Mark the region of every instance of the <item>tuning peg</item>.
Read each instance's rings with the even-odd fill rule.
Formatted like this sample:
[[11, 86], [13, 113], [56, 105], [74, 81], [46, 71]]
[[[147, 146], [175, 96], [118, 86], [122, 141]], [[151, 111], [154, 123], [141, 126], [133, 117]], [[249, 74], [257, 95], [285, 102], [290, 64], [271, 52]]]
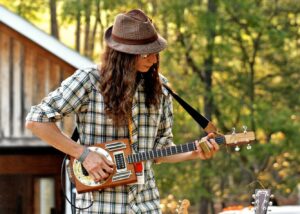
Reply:
[[235, 147], [235, 151], [237, 152], [240, 151], [240, 148], [237, 144]]
[[256, 197], [256, 195], [254, 194], [252, 194], [252, 198], [255, 199]]
[[246, 146], [247, 150], [251, 150], [252, 148], [253, 147], [249, 144], [247, 144], [247, 148]]
[[244, 133], [247, 133], [247, 126], [245, 125], [241, 126], [243, 127]]
[[270, 206], [274, 205], [273, 204], [273, 202], [271, 201], [267, 204]]
[[232, 135], [235, 135], [236, 134], [236, 130], [234, 126], [232, 129]]
[[[236, 134], [236, 130], [234, 126], [232, 129], [232, 135], [235, 136]], [[240, 151], [240, 147], [237, 145], [236, 145], [234, 150], [237, 152]], [[234, 142], [235, 144], [238, 142]]]

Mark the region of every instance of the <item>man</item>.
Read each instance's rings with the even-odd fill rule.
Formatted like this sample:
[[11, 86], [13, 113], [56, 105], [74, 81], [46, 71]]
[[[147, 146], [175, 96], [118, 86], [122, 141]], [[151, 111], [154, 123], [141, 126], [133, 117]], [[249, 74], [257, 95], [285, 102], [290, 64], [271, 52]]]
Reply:
[[[173, 116], [172, 107], [172, 98], [161, 84], [167, 80], [158, 73], [159, 63], [159, 52], [166, 48], [167, 42], [157, 32], [151, 20], [140, 10], [132, 10], [127, 13], [117, 15], [113, 26], [107, 29], [105, 33], [105, 39], [107, 47], [103, 55], [101, 65], [96, 67], [77, 70], [72, 76], [63, 81], [60, 87], [51, 93], [37, 106], [33, 106], [27, 117], [26, 127], [30, 129], [34, 134], [57, 149], [79, 160], [92, 178], [96, 181], [105, 180], [113, 171], [114, 163], [103, 156], [89, 150], [85, 146], [101, 143], [123, 138], [129, 138], [134, 152], [148, 151], [174, 145], [172, 131]], [[159, 163], [166, 162], [177, 162], [199, 158], [204, 159], [210, 158], [219, 148], [214, 140], [206, 140], [206, 144], [211, 148], [210, 152], [205, 154], [200, 147], [195, 151], [160, 158], [145, 162], [142, 178], [139, 184], [124, 185], [97, 191], [92, 191], [94, 202], [90, 208], [79, 212], [88, 213], [161, 213], [160, 209], [159, 194], [156, 186], [153, 172], [151, 168], [153, 162]], [[80, 144], [73, 141], [59, 130], [54, 123], [70, 113], [75, 113], [77, 117], [77, 126], [80, 138]], [[78, 194], [76, 198], [76, 205], [80, 207], [86, 207], [91, 204], [89, 194]]]

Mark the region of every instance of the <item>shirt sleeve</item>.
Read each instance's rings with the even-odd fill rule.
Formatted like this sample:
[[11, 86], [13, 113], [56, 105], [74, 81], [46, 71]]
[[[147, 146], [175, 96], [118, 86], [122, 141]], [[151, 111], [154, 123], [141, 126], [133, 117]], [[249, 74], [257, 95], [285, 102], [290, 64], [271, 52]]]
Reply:
[[61, 86], [49, 94], [42, 100], [40, 104], [31, 107], [31, 109], [26, 118], [27, 121], [46, 122], [55, 122], [61, 120], [65, 116], [73, 112], [78, 112], [82, 105], [88, 101], [88, 96], [86, 96], [91, 87], [89, 83], [89, 76], [87, 72], [83, 70], [77, 70], [76, 72], [61, 83]]
[[155, 144], [155, 148], [158, 149], [175, 145], [173, 142], [173, 135], [172, 131], [173, 123], [173, 109], [172, 98], [170, 95], [166, 96], [164, 94], [164, 98], [166, 99], [163, 99], [164, 103], [163, 104], [163, 110], [161, 120], [159, 124], [157, 137], [156, 140]]

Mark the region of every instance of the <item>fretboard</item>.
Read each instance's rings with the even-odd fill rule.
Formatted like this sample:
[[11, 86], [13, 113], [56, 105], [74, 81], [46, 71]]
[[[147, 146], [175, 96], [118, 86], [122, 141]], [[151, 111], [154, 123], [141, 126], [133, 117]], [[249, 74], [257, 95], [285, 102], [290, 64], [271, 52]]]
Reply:
[[[189, 143], [183, 144], [175, 146], [168, 147], [161, 149], [148, 151], [146, 152], [142, 152], [134, 154], [128, 155], [128, 163], [135, 163], [144, 161], [151, 160], [161, 157], [169, 156], [181, 153], [185, 153], [187, 152], [194, 151], [197, 149], [196, 144], [195, 142], [191, 142]], [[221, 144], [225, 142], [225, 140], [224, 136], [217, 136], [215, 139], [215, 141], [219, 144]]]

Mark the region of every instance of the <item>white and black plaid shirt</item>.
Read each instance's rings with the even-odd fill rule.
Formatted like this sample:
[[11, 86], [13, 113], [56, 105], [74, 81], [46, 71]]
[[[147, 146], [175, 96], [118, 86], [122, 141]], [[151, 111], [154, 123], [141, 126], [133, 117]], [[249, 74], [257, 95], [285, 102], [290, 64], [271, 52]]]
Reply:
[[[91, 145], [98, 143], [105, 142], [122, 138], [128, 138], [128, 126], [118, 127], [113, 125], [112, 120], [105, 115], [103, 98], [99, 91], [99, 76], [96, 67], [78, 70], [71, 76], [62, 82], [61, 86], [44, 98], [40, 104], [32, 107], [30, 112], [27, 116], [26, 120], [41, 122], [55, 122], [60, 120], [65, 116], [71, 113], [75, 113], [77, 117], [77, 125], [80, 137], [80, 144]], [[138, 86], [134, 96], [132, 109], [133, 131], [133, 148], [137, 151], [147, 151], [173, 145], [172, 125], [173, 119], [172, 98], [164, 87], [159, 110], [153, 107], [147, 108], [145, 104], [145, 97], [143, 87], [143, 81], [141, 81]], [[145, 185], [128, 185], [115, 187], [93, 192], [94, 202], [92, 207], [79, 213], [96, 214], [153, 213], [161, 213], [160, 208], [159, 194], [151, 167], [152, 162], [148, 160], [145, 164]], [[76, 205], [79, 207], [87, 207], [90, 203], [90, 195], [86, 193], [76, 195]], [[166, 82], [165, 78], [161, 76], [161, 80]]]

